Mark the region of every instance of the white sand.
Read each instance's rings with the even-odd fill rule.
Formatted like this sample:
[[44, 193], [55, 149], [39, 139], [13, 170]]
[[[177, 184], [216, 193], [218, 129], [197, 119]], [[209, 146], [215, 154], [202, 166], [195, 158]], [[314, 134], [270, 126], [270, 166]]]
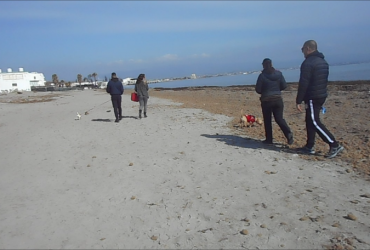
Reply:
[[[65, 93], [51, 102], [24, 104], [0, 104], [0, 248], [21, 248], [36, 249], [47, 248], [90, 249], [145, 248], [168, 249], [241, 249], [304, 249], [321, 248], [325, 245], [352, 245], [362, 249], [370, 247], [370, 199], [359, 196], [370, 193], [370, 184], [355, 173], [344, 171], [351, 166], [335, 164], [329, 160], [318, 162], [301, 160], [296, 154], [279, 152], [278, 147], [267, 147], [258, 142], [235, 135], [226, 126], [230, 118], [201, 110], [180, 108], [178, 104], [151, 97], [149, 101], [148, 119], [137, 119], [138, 103], [131, 102], [128, 93], [123, 96], [123, 113], [125, 117], [119, 124], [115, 123], [109, 95], [98, 91], [86, 90]], [[355, 214], [357, 221], [344, 218], [350, 213]], [[77, 111], [82, 114], [82, 120], [75, 120]], [[244, 229], [248, 230], [248, 236], [240, 233]], [[83, 113], [91, 108], [88, 116]], [[339, 227], [332, 227], [334, 223], [339, 223]]]

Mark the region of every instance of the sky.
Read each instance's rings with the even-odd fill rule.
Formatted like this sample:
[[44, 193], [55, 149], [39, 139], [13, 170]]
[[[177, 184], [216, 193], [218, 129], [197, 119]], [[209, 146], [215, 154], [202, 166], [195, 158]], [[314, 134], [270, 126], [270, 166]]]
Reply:
[[120, 78], [135, 78], [141, 73], [145, 73], [148, 79], [155, 79], [190, 76], [192, 74], [203, 75], [260, 70], [262, 61], [266, 57], [271, 58], [276, 69], [298, 67], [304, 59], [301, 49], [304, 41], [314, 39], [318, 44], [318, 50], [324, 54], [329, 64], [363, 61], [370, 61], [370, 14], [370, 1], [16, 1], [0, 1], [0, 69], [5, 73], [9, 67], [15, 72], [22, 67], [24, 71], [43, 73], [47, 81], [51, 80], [53, 74], [57, 74], [60, 81], [76, 81], [78, 73], [85, 77], [94, 72], [98, 74], [98, 79], [110, 78], [110, 74], [115, 71]]

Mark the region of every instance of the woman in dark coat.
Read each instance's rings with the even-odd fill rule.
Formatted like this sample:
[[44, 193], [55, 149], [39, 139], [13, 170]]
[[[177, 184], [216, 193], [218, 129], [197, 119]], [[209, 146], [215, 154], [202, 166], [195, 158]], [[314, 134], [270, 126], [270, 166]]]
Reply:
[[140, 103], [139, 110], [139, 117], [141, 120], [142, 116], [142, 112], [144, 109], [144, 118], [148, 117], [147, 116], [147, 102], [149, 98], [148, 91], [149, 90], [147, 82], [145, 76], [145, 74], [140, 74], [137, 79], [135, 86], [135, 91], [137, 94], [139, 98], [139, 105]]

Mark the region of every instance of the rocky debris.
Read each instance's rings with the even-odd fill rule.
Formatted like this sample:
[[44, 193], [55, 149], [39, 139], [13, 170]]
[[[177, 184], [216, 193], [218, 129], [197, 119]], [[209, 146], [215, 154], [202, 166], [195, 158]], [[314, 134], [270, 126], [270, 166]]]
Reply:
[[248, 235], [249, 233], [247, 229], [243, 229], [243, 230], [239, 232], [243, 235]]
[[346, 214], [348, 215], [344, 217], [344, 218], [355, 221], [357, 220], [357, 217], [351, 213], [348, 213], [350, 214]]

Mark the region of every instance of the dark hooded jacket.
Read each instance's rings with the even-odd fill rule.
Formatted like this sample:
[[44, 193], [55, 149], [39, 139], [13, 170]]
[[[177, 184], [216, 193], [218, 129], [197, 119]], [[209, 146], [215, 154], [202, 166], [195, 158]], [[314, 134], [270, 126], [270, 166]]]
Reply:
[[267, 101], [274, 100], [280, 98], [281, 98], [281, 90], [284, 90], [287, 86], [287, 84], [284, 77], [281, 72], [272, 68], [272, 70], [271, 71], [265, 70], [263, 70], [261, 74], [259, 76], [256, 84], [255, 89], [258, 94], [261, 94], [260, 100], [263, 101]]
[[108, 82], [106, 90], [107, 93], [110, 93], [110, 95], [122, 95], [124, 91], [123, 85], [121, 81], [120, 82], [118, 78], [113, 78]]
[[301, 105], [302, 101], [306, 102], [313, 99], [326, 98], [328, 95], [327, 90], [327, 86], [329, 71], [329, 66], [325, 59], [323, 54], [317, 51], [314, 51], [306, 57], [301, 66], [301, 70], [299, 83], [297, 96], [296, 99], [296, 103]]

